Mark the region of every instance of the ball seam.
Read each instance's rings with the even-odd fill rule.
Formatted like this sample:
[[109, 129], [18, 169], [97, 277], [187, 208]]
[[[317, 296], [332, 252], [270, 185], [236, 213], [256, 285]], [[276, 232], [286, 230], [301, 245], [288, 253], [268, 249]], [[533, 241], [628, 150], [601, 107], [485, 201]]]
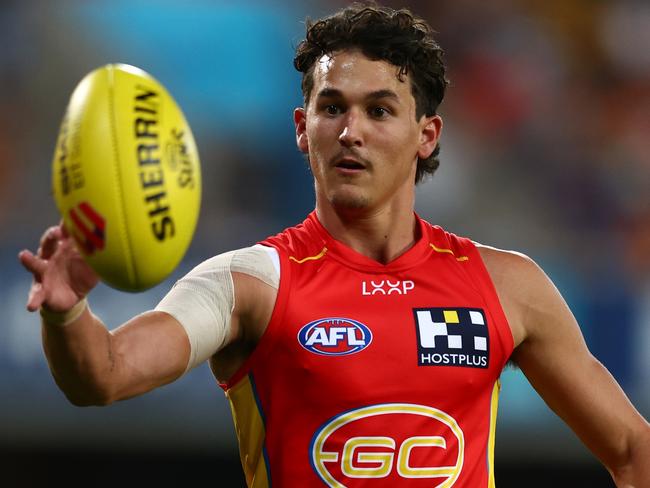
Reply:
[[119, 211], [121, 215], [120, 222], [119, 231], [122, 238], [122, 242], [126, 243], [125, 249], [127, 270], [129, 276], [130, 286], [134, 288], [138, 288], [138, 278], [135, 266], [129, 234], [127, 230], [128, 224], [127, 220], [128, 216], [126, 212], [122, 186], [121, 158], [117, 138], [117, 127], [115, 109], [115, 73], [116, 69], [115, 65], [111, 65], [109, 72], [109, 107], [111, 130], [111, 139], [116, 162], [115, 168], [117, 184], [116, 185], [118, 200]]

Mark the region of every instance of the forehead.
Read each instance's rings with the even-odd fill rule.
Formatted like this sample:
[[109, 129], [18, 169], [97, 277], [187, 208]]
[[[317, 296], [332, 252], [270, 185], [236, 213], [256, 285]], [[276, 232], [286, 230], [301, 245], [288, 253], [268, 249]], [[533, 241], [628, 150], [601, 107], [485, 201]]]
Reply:
[[384, 90], [389, 90], [394, 92], [401, 98], [409, 99], [411, 96], [409, 75], [403, 75], [401, 81], [398, 75], [400, 68], [383, 60], [371, 60], [359, 51], [342, 51], [331, 55], [325, 54], [315, 63], [313, 74], [313, 82], [312, 97], [316, 96], [325, 89], [334, 89], [339, 91], [345, 96], [352, 96]]

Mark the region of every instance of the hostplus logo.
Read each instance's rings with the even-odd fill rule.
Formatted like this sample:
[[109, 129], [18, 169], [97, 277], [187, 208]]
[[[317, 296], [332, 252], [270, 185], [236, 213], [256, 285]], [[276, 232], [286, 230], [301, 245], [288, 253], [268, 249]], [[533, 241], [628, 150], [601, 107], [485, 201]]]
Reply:
[[413, 310], [416, 325], [418, 366], [453, 366], [483, 368], [487, 368], [489, 364], [489, 337], [488, 328], [484, 312], [480, 309], [458, 308], [418, 308]]

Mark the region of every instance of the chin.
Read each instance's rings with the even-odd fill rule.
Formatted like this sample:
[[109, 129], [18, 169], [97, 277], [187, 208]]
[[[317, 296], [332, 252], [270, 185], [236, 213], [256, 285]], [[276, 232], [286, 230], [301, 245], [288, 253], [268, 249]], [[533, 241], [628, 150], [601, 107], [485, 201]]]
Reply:
[[367, 195], [362, 194], [357, 191], [339, 191], [330, 196], [329, 200], [333, 208], [344, 210], [361, 210], [366, 208], [370, 205], [370, 200]]

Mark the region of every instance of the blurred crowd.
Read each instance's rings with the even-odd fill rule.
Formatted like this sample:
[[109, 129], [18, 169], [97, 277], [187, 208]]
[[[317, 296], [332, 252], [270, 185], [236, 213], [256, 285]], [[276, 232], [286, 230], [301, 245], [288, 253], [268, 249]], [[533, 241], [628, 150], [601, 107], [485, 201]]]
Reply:
[[[431, 22], [446, 53], [450, 85], [441, 109], [445, 124], [441, 146], [441, 166], [437, 174], [418, 189], [417, 212], [428, 220], [483, 243], [524, 252], [539, 262], [560, 288], [580, 322], [590, 348], [648, 414], [650, 407], [650, 140], [650, 5], [646, 0], [415, 0], [385, 2], [394, 7], [408, 6]], [[241, 1], [236, 6], [224, 1], [4, 1], [0, 9], [0, 291], [19, 282], [26, 294], [28, 285], [14, 257], [21, 247], [35, 247], [42, 230], [59, 219], [50, 192], [50, 165], [59, 123], [72, 88], [89, 70], [111, 61], [131, 62], [151, 72], [176, 96], [194, 130], [201, 154], [204, 182], [203, 207], [195, 239], [183, 270], [214, 253], [251, 243], [298, 221], [313, 208], [312, 183], [304, 162], [293, 141], [291, 109], [300, 104], [299, 77], [292, 69], [292, 53], [303, 32], [304, 16], [318, 17], [348, 3], [340, 1]], [[0, 348], [0, 363], [11, 365], [6, 352]], [[37, 319], [15, 312], [27, 325]]]
[[[451, 158], [442, 164], [463, 164], [462, 188], [455, 189], [455, 222], [464, 221], [463, 230], [498, 245], [523, 250], [539, 261], [558, 283], [579, 318], [591, 349], [627, 387], [637, 380], [636, 386], [647, 392], [650, 378], [650, 331], [650, 140], [647, 136], [650, 122], [650, 4], [642, 1], [512, 1], [478, 2], [464, 0], [452, 2], [429, 2], [425, 15], [433, 21], [447, 50], [452, 84], [445, 111], [453, 140], [443, 139], [443, 152], [453, 144]], [[429, 200], [435, 215], [435, 196]], [[445, 185], [442, 169], [439, 185]]]

